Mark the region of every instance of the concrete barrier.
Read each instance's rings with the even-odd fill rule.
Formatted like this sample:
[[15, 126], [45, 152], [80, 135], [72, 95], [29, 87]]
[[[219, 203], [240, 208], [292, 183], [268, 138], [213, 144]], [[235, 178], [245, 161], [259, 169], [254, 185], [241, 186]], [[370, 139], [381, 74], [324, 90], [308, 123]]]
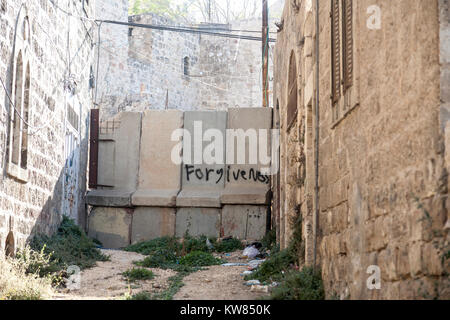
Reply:
[[213, 208], [181, 208], [177, 210], [176, 221], [176, 237], [183, 237], [187, 234], [194, 237], [203, 235], [205, 236], [218, 238], [220, 236], [221, 216], [221, 210]]
[[[222, 213], [222, 236], [233, 236], [240, 239], [259, 240], [265, 236], [267, 224], [267, 210], [269, 202], [270, 184], [270, 174], [264, 170], [270, 168], [271, 148], [272, 109], [266, 108], [233, 108], [228, 110], [228, 122], [227, 129], [231, 129], [237, 136], [227, 135], [227, 177], [224, 190], [221, 197], [221, 202], [224, 206]], [[240, 163], [237, 151], [240, 143], [245, 146], [245, 164]], [[255, 162], [252, 164], [252, 151], [256, 157]], [[264, 163], [262, 156], [269, 158], [268, 163]], [[266, 150], [266, 155], [261, 154], [264, 146]], [[230, 150], [234, 150], [231, 154]]]
[[[219, 130], [224, 138], [226, 134], [227, 112], [196, 111], [185, 112], [184, 123], [184, 129], [190, 133], [190, 139], [184, 136], [184, 148], [183, 152], [186, 157], [187, 150], [191, 150], [190, 161], [184, 161], [182, 171], [182, 189], [177, 198], [176, 203], [177, 207], [220, 208], [221, 204], [220, 198], [224, 188], [225, 182], [225, 144], [218, 141], [213, 142], [217, 148], [221, 148], [223, 156], [221, 160], [221, 164], [213, 164], [209, 165], [204, 163], [200, 164], [196, 164], [195, 154], [196, 144], [198, 142], [202, 152], [212, 142], [203, 142], [203, 133], [211, 129]], [[201, 126], [199, 136], [194, 128], [196, 124]]]
[[[238, 137], [228, 136], [227, 141], [228, 148], [234, 150], [234, 158], [231, 154], [229, 149], [227, 153], [227, 177], [221, 199], [222, 204], [259, 204], [263, 205], [268, 204], [268, 194], [270, 190], [270, 177], [267, 173], [263, 172], [263, 168], [270, 168], [271, 146], [270, 131], [272, 127], [272, 109], [268, 108], [233, 108], [228, 110], [228, 124], [227, 128], [237, 132], [241, 129], [244, 134]], [[239, 160], [237, 151], [239, 143], [245, 139], [245, 164], [239, 164]], [[263, 163], [259, 153], [262, 146], [260, 141], [266, 141], [267, 156], [269, 159], [269, 163]], [[250, 163], [251, 159], [250, 150], [254, 150], [257, 156], [255, 164]], [[246, 130], [252, 130], [257, 133], [256, 141], [250, 131]], [[251, 142], [256, 142], [256, 147], [251, 147]], [[233, 144], [235, 148], [230, 148]], [[264, 136], [265, 139], [260, 140]]]
[[267, 219], [267, 214], [268, 206], [236, 205], [224, 205], [222, 212], [222, 224], [221, 222], [222, 230], [222, 236], [231, 236], [239, 239], [256, 240], [261, 240], [266, 233]]
[[[270, 138], [259, 140], [261, 135], [270, 133], [272, 122], [271, 109], [255, 108], [231, 109], [227, 112], [198, 111], [183, 113], [179, 111], [147, 111], [143, 114], [135, 113], [123, 113], [110, 121], [100, 132], [98, 180], [98, 189], [89, 191], [87, 195], [87, 203], [94, 207], [89, 217], [89, 235], [99, 240], [108, 248], [122, 248], [134, 243], [150, 240], [164, 236], [205, 235], [210, 237], [233, 236], [241, 239], [258, 240], [265, 236], [270, 182], [270, 178], [263, 168], [270, 168]], [[247, 164], [237, 164], [237, 142], [233, 149], [236, 158], [227, 162], [227, 136], [226, 129], [239, 130], [244, 133], [251, 128], [256, 135], [256, 150], [260, 150], [263, 142], [267, 153], [268, 163], [262, 163], [259, 156], [255, 164], [247, 163], [250, 159], [250, 141], [255, 141], [242, 136]], [[178, 143], [183, 145], [182, 153], [185, 158], [182, 164], [177, 164], [172, 157]], [[172, 133], [181, 128], [185, 129], [182, 142], [172, 141]], [[217, 163], [202, 157], [209, 152], [216, 157]]]
[[132, 197], [132, 202], [133, 206], [157, 207], [175, 207], [176, 203], [176, 198], [181, 188], [181, 165], [174, 163], [171, 159], [172, 149], [176, 146], [177, 142], [170, 141], [174, 131], [183, 127], [183, 112], [175, 110], [165, 111], [159, 111], [153, 110], [144, 112], [142, 120], [142, 130], [138, 189]]
[[120, 114], [100, 127], [99, 142], [98, 183], [98, 189], [90, 190], [86, 196], [86, 200], [89, 205], [109, 207], [131, 207], [131, 196], [137, 189], [140, 149], [141, 119], [141, 113], [126, 112]]
[[176, 221], [175, 209], [171, 208], [155, 207], [140, 207], [134, 210], [131, 229], [131, 243], [133, 244], [166, 236], [175, 236], [175, 219]]
[[108, 207], [94, 207], [89, 217], [88, 233], [89, 237], [99, 240], [105, 248], [118, 249], [126, 247], [131, 244], [131, 232], [132, 216], [133, 210], [129, 209]]

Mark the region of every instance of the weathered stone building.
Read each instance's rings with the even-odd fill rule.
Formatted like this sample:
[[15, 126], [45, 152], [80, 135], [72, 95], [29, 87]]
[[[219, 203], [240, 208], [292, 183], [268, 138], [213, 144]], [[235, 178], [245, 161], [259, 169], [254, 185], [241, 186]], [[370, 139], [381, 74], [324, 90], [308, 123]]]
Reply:
[[[279, 178], [274, 180], [275, 204], [279, 239], [285, 248], [292, 236], [291, 217], [295, 217], [297, 210], [301, 213], [305, 253], [304, 262], [309, 265], [317, 263], [321, 268], [327, 295], [355, 299], [382, 298], [449, 298], [449, 210], [450, 206], [448, 173], [450, 169], [449, 66], [449, 0], [350, 1], [291, 0], [286, 2], [283, 15], [283, 30], [279, 32], [275, 53], [274, 102], [281, 129], [281, 169]], [[381, 289], [373, 289], [367, 281], [375, 270], [381, 271]]]
[[[165, 31], [103, 23], [101, 29], [101, 41], [97, 96], [97, 102], [101, 111], [101, 118], [105, 119], [124, 111], [142, 111], [150, 109], [174, 109], [186, 111], [197, 110], [224, 110], [237, 107], [260, 107], [262, 103], [261, 46], [260, 42], [181, 32]], [[151, 13], [128, 17], [128, 0], [117, 1], [115, 7], [110, 6], [109, 1], [97, 0], [97, 18], [142, 24], [173, 26], [187, 25]], [[192, 26], [204, 31], [258, 36], [258, 33], [232, 32], [230, 30], [261, 30], [261, 19], [254, 19], [235, 22], [231, 25], [204, 24]]]
[[85, 214], [83, 197], [86, 189], [87, 133], [89, 110], [92, 105], [90, 78], [93, 65], [95, 24], [87, 19], [94, 14], [93, 1], [66, 0], [54, 5], [49, 1], [9, 1], [1, 0], [0, 5], [0, 77], [5, 86], [0, 88], [0, 253], [11, 253], [16, 248], [24, 245], [27, 239], [36, 232], [51, 233], [60, 222], [63, 214], [72, 217], [82, 225], [85, 221]]

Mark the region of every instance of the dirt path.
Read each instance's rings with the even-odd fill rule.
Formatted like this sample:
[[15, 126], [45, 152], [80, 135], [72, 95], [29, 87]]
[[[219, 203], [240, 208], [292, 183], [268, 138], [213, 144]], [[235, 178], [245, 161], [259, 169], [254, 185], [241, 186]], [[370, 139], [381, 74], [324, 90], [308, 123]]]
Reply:
[[[161, 292], [168, 288], [169, 283], [168, 279], [177, 273], [171, 270], [150, 269], [155, 275], [154, 280], [140, 281], [135, 284], [130, 284], [123, 278], [122, 273], [134, 267], [133, 262], [145, 259], [142, 255], [136, 253], [113, 250], [101, 250], [110, 257], [110, 261], [104, 262], [98, 262], [96, 267], [81, 272], [81, 282], [79, 290], [65, 290], [55, 295], [54, 299], [59, 300], [116, 300], [125, 299], [126, 294], [134, 294], [144, 291], [155, 293]], [[248, 268], [244, 266], [234, 267], [213, 266], [205, 270], [194, 273], [186, 277], [183, 281], [185, 285], [181, 289], [175, 296], [175, 300], [254, 300], [262, 297], [264, 293], [251, 292], [250, 287], [244, 285], [243, 277], [239, 275]], [[225, 257], [230, 262], [246, 262], [239, 259], [238, 253], [236, 253]]]
[[212, 266], [206, 270], [191, 274], [184, 279], [185, 286], [181, 288], [179, 292], [174, 296], [174, 300], [255, 300], [261, 298], [263, 294], [250, 291], [250, 287], [244, 285], [243, 278], [240, 274], [245, 271], [248, 267], [232, 267]]
[[98, 262], [96, 267], [82, 271], [81, 274], [81, 282], [79, 290], [65, 290], [54, 297], [58, 300], [116, 300], [125, 299], [125, 294], [135, 294], [141, 291], [147, 291], [156, 293], [167, 289], [168, 283], [168, 279], [176, 274], [173, 270], [169, 270], [151, 269], [156, 277], [152, 280], [144, 281], [134, 284], [130, 284], [123, 278], [122, 273], [136, 266], [132, 262], [143, 260], [144, 256], [136, 253], [114, 250], [102, 250], [102, 252], [110, 257], [110, 261], [104, 262]]

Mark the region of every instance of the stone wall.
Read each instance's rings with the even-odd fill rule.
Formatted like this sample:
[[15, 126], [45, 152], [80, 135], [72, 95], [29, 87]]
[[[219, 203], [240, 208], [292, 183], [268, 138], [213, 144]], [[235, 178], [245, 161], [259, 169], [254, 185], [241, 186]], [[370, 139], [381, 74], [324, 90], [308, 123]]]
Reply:
[[[10, 244], [8, 249], [21, 247], [31, 235], [37, 232], [51, 233], [61, 220], [63, 213], [83, 224], [85, 217], [83, 198], [86, 187], [87, 130], [89, 111], [91, 105], [90, 74], [93, 58], [93, 38], [92, 22], [74, 17], [70, 18], [50, 2], [42, 1], [26, 1], [21, 9], [19, 1], [2, 1], [0, 8], [0, 76], [7, 86], [9, 96], [16, 102], [16, 112], [2, 86], [0, 89], [0, 253], [4, 252], [6, 243]], [[94, 12], [92, 1], [58, 1], [59, 7], [77, 16], [92, 17]], [[20, 84], [19, 77], [22, 73], [27, 75], [24, 86], [24, 106], [23, 113], [19, 99], [18, 90], [12, 90], [12, 82]], [[24, 73], [16, 71], [20, 65], [24, 66]], [[13, 159], [20, 154], [20, 165]], [[15, 32], [16, 19], [18, 22], [17, 37]], [[14, 115], [15, 122], [8, 121]], [[19, 111], [23, 120], [16, 116]], [[25, 71], [29, 64], [29, 74]], [[28, 102], [28, 112], [24, 110]]]
[[[443, 130], [445, 121], [448, 49], [446, 51], [448, 1], [434, 1], [404, 0], [392, 2], [380, 1], [353, 1], [354, 55], [354, 81], [352, 87], [335, 107], [331, 102], [331, 1], [320, 1], [319, 16], [319, 35], [315, 31], [315, 1], [302, 1], [299, 9], [287, 2], [284, 11], [284, 30], [279, 33], [275, 53], [275, 78], [274, 101], [279, 101], [281, 122], [281, 156], [280, 237], [283, 247], [290, 241], [289, 217], [295, 215], [294, 207], [299, 209], [303, 218], [303, 234], [305, 245], [305, 263], [311, 265], [314, 261], [314, 236], [317, 235], [316, 260], [321, 267], [327, 296], [354, 299], [376, 299], [449, 298], [448, 267], [448, 176], [444, 156], [450, 147], [448, 137], [444, 140]], [[289, 67], [291, 55], [295, 55], [298, 98], [296, 103], [297, 115], [290, 128], [287, 115], [289, 91]], [[369, 266], [379, 266], [381, 273], [381, 290], [370, 290], [367, 285]], [[381, 10], [381, 28], [370, 28], [374, 12], [367, 9], [374, 5]], [[318, 202], [315, 201], [315, 167], [316, 151], [318, 151]], [[319, 62], [318, 89], [316, 85], [315, 61]], [[319, 52], [315, 50], [315, 36], [319, 36]], [[317, 89], [320, 94], [319, 102], [314, 98]], [[314, 147], [318, 137], [319, 151]], [[337, 118], [335, 108], [341, 108]], [[316, 109], [320, 123], [316, 123]]]
[[[249, 41], [195, 34], [155, 30], [135, 27], [109, 25], [105, 23], [101, 28], [100, 71], [98, 82], [98, 96], [97, 101], [101, 109], [102, 118], [107, 119], [120, 112], [133, 111], [176, 109], [185, 111], [194, 110], [225, 110], [232, 107], [260, 107], [262, 103], [261, 58], [261, 43], [257, 41]], [[108, 10], [108, 1], [99, 0], [97, 6], [98, 18], [145, 24], [172, 26], [187, 25], [151, 13], [127, 17], [126, 1], [121, 1], [119, 6], [113, 10]], [[238, 21], [230, 25], [200, 25], [198, 29], [212, 32], [229, 33], [224, 29], [253, 30], [261, 30], [261, 20]], [[241, 33], [258, 37], [258, 33]], [[185, 72], [185, 60], [188, 65], [187, 76]], [[274, 29], [273, 20], [270, 26]]]

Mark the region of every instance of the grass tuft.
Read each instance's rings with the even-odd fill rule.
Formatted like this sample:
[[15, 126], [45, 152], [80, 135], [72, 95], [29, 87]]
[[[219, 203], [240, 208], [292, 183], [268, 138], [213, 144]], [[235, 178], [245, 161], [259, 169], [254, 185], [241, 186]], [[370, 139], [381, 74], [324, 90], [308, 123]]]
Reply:
[[306, 267], [299, 271], [292, 271], [287, 274], [280, 286], [273, 289], [271, 298], [274, 300], [325, 300], [325, 295], [320, 272], [314, 271], [313, 268]]
[[147, 269], [141, 268], [134, 268], [128, 270], [121, 274], [130, 282], [136, 282], [140, 280], [151, 280], [155, 277], [152, 271]]
[[224, 261], [220, 259], [216, 258], [210, 253], [199, 251], [194, 251], [181, 258], [179, 262], [180, 265], [191, 267], [203, 267], [217, 265], [224, 263]]

